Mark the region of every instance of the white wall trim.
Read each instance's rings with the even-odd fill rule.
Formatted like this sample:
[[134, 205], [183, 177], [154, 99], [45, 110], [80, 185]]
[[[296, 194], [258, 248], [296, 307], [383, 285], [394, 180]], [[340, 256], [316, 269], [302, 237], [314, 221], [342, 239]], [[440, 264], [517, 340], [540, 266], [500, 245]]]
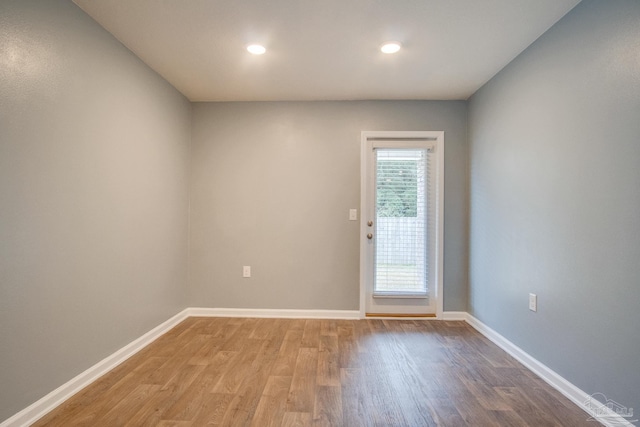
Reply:
[[468, 321], [469, 316], [467, 312], [447, 311], [446, 311], [442, 313], [441, 320], [452, 321]]
[[187, 308], [96, 364], [21, 411], [1, 423], [0, 427], [21, 427], [28, 426], [38, 420], [78, 392], [141, 350], [182, 321], [189, 317], [248, 317], [271, 318], [343, 319], [360, 319], [360, 312], [356, 310], [305, 310], [283, 309], [246, 309], [224, 308]]
[[289, 318], [312, 319], [360, 319], [360, 312], [357, 310], [321, 310], [287, 309], [255, 309], [233, 308], [190, 308], [186, 310], [189, 316], [196, 317], [242, 317], [265, 318]]
[[[590, 395], [577, 387], [520, 348], [503, 336], [483, 323], [472, 315], [465, 313], [467, 322], [480, 333], [517, 360], [534, 373], [582, 409], [590, 416], [593, 414], [592, 409], [593, 403], [590, 404], [593, 400]], [[633, 427], [633, 425], [621, 416], [610, 410], [602, 402], [598, 409], [599, 411], [608, 411], [606, 415], [598, 417], [597, 420], [605, 426], [616, 427], [626, 426]]]
[[1, 423], [0, 427], [21, 427], [30, 425], [57, 407], [78, 392], [141, 350], [179, 323], [188, 317], [186, 309], [174, 316], [91, 367], [16, 414]]
[[[21, 427], [28, 426], [44, 416], [75, 394], [141, 350], [182, 321], [189, 317], [246, 317], [269, 318], [332, 319], [356, 320], [361, 318], [359, 310], [316, 310], [268, 309], [206, 308], [187, 308], [88, 369], [21, 411], [1, 423], [0, 427]], [[583, 410], [587, 415], [592, 415], [593, 401], [589, 395], [534, 358], [497, 332], [466, 312], [443, 312], [440, 320], [464, 320], [484, 336], [536, 374]], [[626, 426], [633, 427], [632, 423], [610, 410], [605, 416], [598, 417], [598, 421], [606, 426], [615, 427]], [[606, 407], [602, 402], [597, 410], [606, 411]]]

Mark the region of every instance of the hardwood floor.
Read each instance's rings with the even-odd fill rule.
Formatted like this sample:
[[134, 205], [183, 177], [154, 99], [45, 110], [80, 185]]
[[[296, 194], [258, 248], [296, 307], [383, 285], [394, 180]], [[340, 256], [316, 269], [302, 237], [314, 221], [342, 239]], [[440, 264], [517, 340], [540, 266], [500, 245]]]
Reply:
[[219, 318], [189, 318], [37, 422], [34, 426], [403, 426], [592, 426], [597, 423], [587, 421], [588, 415], [464, 322], [368, 319], [364, 320], [307, 320]]

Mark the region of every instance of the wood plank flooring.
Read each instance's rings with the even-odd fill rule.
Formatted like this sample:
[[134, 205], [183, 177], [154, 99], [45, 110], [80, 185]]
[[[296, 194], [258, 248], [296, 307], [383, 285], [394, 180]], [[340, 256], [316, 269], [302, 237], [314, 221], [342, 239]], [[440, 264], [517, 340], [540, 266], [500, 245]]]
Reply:
[[319, 320], [212, 318], [189, 318], [37, 422], [34, 426], [401, 426], [595, 426], [587, 421], [588, 415], [464, 322], [368, 319], [364, 320]]

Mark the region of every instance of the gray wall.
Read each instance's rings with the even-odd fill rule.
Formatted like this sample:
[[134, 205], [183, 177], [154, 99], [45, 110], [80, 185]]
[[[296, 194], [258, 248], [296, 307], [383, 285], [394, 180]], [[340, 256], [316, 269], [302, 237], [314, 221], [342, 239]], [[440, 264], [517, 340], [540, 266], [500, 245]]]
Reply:
[[[348, 220], [348, 208], [360, 208], [360, 131], [366, 130], [445, 130], [445, 207], [444, 304], [446, 310], [467, 310], [466, 270], [467, 166], [466, 102], [369, 101], [365, 102], [196, 103], [193, 108], [191, 184], [190, 273], [189, 304], [193, 306], [248, 308], [340, 309], [353, 310], [359, 309], [359, 222]], [[242, 265], [252, 265], [253, 278], [247, 279], [241, 277]]]
[[[640, 340], [636, 329], [640, 321], [640, 113], [640, 2], [636, 0], [593, 1], [585, 0], [472, 97], [469, 108], [470, 160], [470, 313], [589, 394], [599, 392], [627, 407], [640, 408]], [[528, 292], [538, 294], [538, 313], [527, 311]]]
[[71, 2], [54, 0], [2, 0], [0, 8], [0, 421], [9, 417], [184, 308], [187, 273], [188, 173], [190, 130], [190, 105], [185, 98], [147, 67]]

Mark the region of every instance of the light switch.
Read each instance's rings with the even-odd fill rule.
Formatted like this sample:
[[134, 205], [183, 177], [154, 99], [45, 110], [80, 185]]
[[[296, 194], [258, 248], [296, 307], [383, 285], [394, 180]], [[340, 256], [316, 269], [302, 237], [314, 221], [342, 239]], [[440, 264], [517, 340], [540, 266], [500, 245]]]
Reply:
[[532, 293], [530, 293], [529, 296], [529, 310], [534, 311], [532, 312], [537, 312], [537, 295]]
[[357, 209], [350, 209], [349, 212], [349, 220], [352, 221], [357, 221], [358, 217], [358, 213]]
[[251, 277], [251, 267], [249, 266], [243, 266], [243, 276], [244, 278], [248, 278]]

